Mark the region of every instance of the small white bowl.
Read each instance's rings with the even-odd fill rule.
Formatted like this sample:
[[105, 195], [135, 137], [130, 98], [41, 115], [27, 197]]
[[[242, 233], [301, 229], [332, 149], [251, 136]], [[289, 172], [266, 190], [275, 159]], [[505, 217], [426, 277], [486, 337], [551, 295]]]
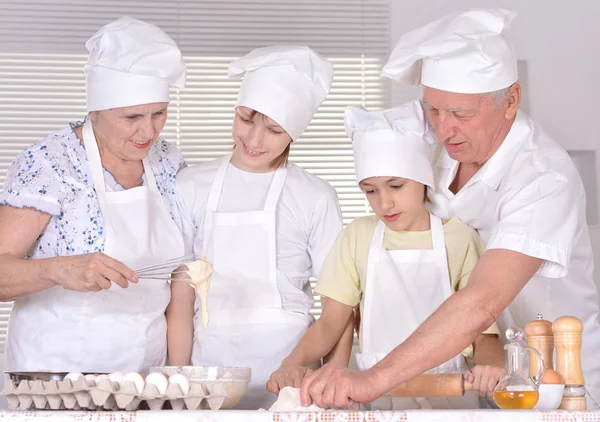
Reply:
[[534, 409], [547, 410], [556, 410], [560, 406], [562, 399], [565, 385], [561, 384], [541, 384], [538, 391], [539, 395], [538, 403], [534, 407]]

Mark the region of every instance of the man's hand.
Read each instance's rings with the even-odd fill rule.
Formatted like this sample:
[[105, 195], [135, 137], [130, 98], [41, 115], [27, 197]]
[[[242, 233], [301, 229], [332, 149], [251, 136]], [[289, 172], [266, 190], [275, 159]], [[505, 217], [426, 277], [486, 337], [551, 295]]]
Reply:
[[494, 390], [499, 381], [506, 375], [506, 370], [501, 367], [485, 365], [475, 365], [471, 370], [464, 373], [463, 376], [464, 380], [472, 384], [472, 389], [478, 396], [492, 396]]
[[357, 371], [338, 366], [331, 364], [326, 364], [321, 368], [304, 377], [301, 386], [300, 398], [303, 406], [308, 406], [313, 402], [318, 406], [322, 408], [349, 409], [356, 403], [368, 403], [378, 398], [382, 394], [377, 392], [374, 379], [370, 371]]

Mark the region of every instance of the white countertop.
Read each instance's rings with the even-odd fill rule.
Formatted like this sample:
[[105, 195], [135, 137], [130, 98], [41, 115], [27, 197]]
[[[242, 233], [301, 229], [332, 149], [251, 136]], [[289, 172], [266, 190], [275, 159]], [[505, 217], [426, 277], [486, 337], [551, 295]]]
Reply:
[[433, 411], [429, 410], [384, 412], [355, 412], [331, 411], [318, 413], [310, 412], [289, 412], [275, 413], [264, 411], [175, 411], [169, 410], [124, 412], [75, 411], [0, 411], [0, 422], [11, 421], [40, 421], [49, 422], [53, 421], [94, 422], [154, 422], [165, 421], [188, 422], [330, 422], [423, 422], [427, 421], [446, 422], [494, 422], [498, 421], [521, 422], [600, 422], [600, 411], [592, 412], [491, 410], [443, 410]]

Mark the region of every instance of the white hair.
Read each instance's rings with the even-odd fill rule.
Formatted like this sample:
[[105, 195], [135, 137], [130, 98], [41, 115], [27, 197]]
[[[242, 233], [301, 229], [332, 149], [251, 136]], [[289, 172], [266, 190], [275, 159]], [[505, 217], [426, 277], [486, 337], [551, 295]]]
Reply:
[[507, 99], [510, 94], [512, 85], [510, 86], [496, 91], [490, 92], [486, 94], [494, 104], [496, 107], [500, 107]]

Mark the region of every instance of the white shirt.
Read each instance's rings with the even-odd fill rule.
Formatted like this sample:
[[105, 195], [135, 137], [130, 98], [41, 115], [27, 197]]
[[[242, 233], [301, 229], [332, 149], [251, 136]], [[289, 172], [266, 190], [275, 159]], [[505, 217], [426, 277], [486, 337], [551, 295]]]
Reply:
[[491, 158], [455, 196], [449, 189], [458, 169], [459, 163], [451, 159], [442, 144], [438, 145], [434, 157], [435, 194], [432, 199], [435, 204], [433, 212], [442, 217], [454, 215], [479, 231], [487, 249], [507, 249], [545, 260], [540, 269], [517, 296], [498, 322], [502, 333], [513, 323], [522, 328], [539, 314], [549, 321], [568, 315], [580, 318], [584, 325], [582, 363], [587, 389], [596, 402], [600, 404], [600, 360], [597, 353], [600, 349], [599, 298], [593, 278], [593, 256], [585, 213], [586, 208], [584, 187], [576, 168], [566, 151], [552, 139], [524, 113], [519, 112], [509, 133], [497, 151]]
[[[336, 192], [329, 184], [307, 172], [294, 164], [289, 163], [287, 176], [276, 211], [277, 237], [277, 284], [281, 296], [283, 309], [308, 314], [314, 302], [309, 278], [318, 276], [326, 257], [342, 229], [342, 219]], [[187, 254], [202, 255], [204, 222], [208, 197], [220, 160], [215, 160], [186, 168], [178, 174], [176, 184], [176, 201], [180, 216], [175, 218], [183, 234]], [[267, 193], [275, 172], [261, 173], [245, 172], [230, 164], [227, 171], [218, 208], [219, 212], [239, 212], [264, 209]]]

